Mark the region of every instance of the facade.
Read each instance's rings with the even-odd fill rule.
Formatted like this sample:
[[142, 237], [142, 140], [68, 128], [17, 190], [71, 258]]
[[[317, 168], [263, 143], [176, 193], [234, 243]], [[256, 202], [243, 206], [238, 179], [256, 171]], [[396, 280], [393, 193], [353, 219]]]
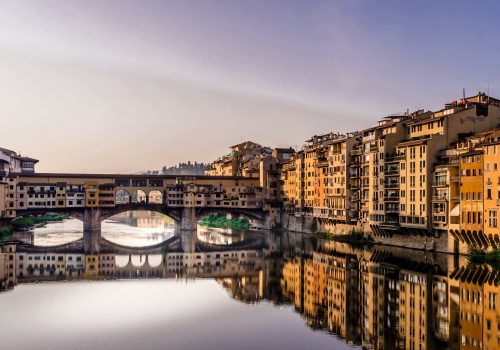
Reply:
[[230, 147], [230, 153], [220, 158], [209, 165], [209, 169], [205, 171], [205, 175], [212, 176], [232, 176], [255, 177], [259, 176], [261, 158], [271, 156], [273, 151], [269, 147], [265, 147], [251, 141], [247, 141]]
[[389, 244], [394, 234], [409, 241], [415, 236], [432, 238], [421, 240], [432, 242], [426, 248], [454, 252], [464, 252], [470, 244], [485, 249], [499, 243], [497, 206], [500, 202], [499, 176], [495, 175], [499, 167], [500, 138], [496, 129], [500, 124], [500, 101], [479, 92], [477, 95], [446, 104], [444, 108], [436, 112], [422, 110], [383, 118], [375, 126], [351, 135], [328, 134], [314, 137], [306, 141], [304, 147], [290, 158], [279, 163], [279, 192], [285, 214], [300, 217], [312, 217], [314, 223], [308, 229], [313, 231], [317, 226], [326, 231], [338, 229], [329, 225], [343, 223], [350, 225], [351, 229], [360, 229]]

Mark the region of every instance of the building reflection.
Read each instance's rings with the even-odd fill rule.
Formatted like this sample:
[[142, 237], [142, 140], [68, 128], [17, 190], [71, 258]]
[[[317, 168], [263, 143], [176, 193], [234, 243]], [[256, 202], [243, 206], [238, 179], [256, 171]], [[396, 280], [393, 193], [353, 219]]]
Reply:
[[94, 255], [86, 255], [78, 251], [50, 252], [50, 248], [40, 252], [28, 245], [5, 245], [0, 248], [0, 289], [10, 290], [20, 283], [80, 279], [96, 280], [121, 278], [173, 278], [182, 279], [213, 278], [233, 298], [248, 304], [270, 299], [275, 304], [291, 303], [309, 327], [331, 333], [348, 343], [370, 349], [500, 349], [500, 307], [498, 297], [500, 290], [500, 272], [484, 266], [469, 266], [464, 258], [449, 255], [429, 254], [386, 247], [360, 249], [344, 244], [319, 240], [298, 235], [284, 234], [271, 240], [267, 247], [255, 249], [241, 249], [229, 246], [215, 251], [171, 251], [161, 254], [137, 255], [121, 255], [110, 252]]
[[347, 343], [369, 349], [500, 349], [500, 310], [497, 304], [497, 298], [500, 291], [500, 273], [484, 266], [468, 266], [464, 258], [444, 255], [427, 255], [416, 251], [413, 256], [406, 251], [382, 247], [365, 250], [357, 250], [344, 244], [319, 242], [312, 250], [295, 250], [283, 256], [281, 286], [283, 297], [295, 306], [296, 310], [302, 314], [308, 325], [316, 329], [322, 329], [344, 339]]

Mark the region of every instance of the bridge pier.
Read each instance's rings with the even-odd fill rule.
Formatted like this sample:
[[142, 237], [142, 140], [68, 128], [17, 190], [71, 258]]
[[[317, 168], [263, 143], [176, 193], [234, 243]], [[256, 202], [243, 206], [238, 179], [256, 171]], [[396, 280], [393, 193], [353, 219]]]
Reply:
[[180, 230], [183, 231], [195, 231], [197, 230], [197, 226], [196, 209], [193, 207], [184, 207], [182, 210], [180, 224]]
[[90, 254], [96, 254], [100, 252], [101, 230], [101, 208], [85, 208], [83, 216], [83, 229], [84, 249], [85, 253]]

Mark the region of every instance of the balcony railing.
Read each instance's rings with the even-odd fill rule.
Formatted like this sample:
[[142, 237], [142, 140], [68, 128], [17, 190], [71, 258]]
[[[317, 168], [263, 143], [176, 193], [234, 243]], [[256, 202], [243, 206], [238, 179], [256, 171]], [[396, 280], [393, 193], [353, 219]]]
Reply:
[[385, 175], [394, 175], [399, 174], [400, 171], [399, 168], [388, 168], [390, 169], [386, 169], [384, 172]]
[[399, 206], [386, 206], [386, 213], [398, 213], [399, 211]]
[[406, 157], [407, 156], [403, 154], [399, 154], [399, 155], [386, 156], [385, 158], [385, 162], [388, 163], [404, 160]]
[[399, 195], [392, 195], [388, 196], [384, 196], [384, 201], [387, 202], [399, 201]]
[[446, 201], [448, 196], [445, 194], [436, 194], [438, 195], [433, 195], [432, 199], [435, 201]]
[[443, 208], [433, 208], [432, 211], [433, 214], [439, 214], [443, 215], [446, 214], [446, 210]]
[[447, 180], [437, 180], [433, 181], [433, 186], [437, 187], [442, 186], [448, 186], [449, 184]]
[[375, 140], [375, 134], [371, 134], [373, 135], [364, 136], [362, 139], [363, 142], [366, 142]]
[[401, 185], [397, 182], [387, 182], [385, 183], [384, 184], [385, 188], [399, 188], [399, 185]]

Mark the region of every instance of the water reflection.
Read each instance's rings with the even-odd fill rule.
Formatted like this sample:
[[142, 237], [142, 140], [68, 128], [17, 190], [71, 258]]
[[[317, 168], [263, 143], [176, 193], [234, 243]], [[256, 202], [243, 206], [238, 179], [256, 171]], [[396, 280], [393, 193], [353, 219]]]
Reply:
[[146, 211], [129, 211], [114, 216], [107, 220], [103, 221], [101, 228], [102, 232], [102, 237], [114, 243], [126, 246], [136, 247], [152, 245], [162, 242], [173, 236], [175, 229], [174, 221], [167, 216], [156, 212]]
[[241, 241], [245, 239], [245, 235], [249, 231], [237, 230], [230, 230], [212, 229], [200, 226], [198, 228], [197, 235], [200, 240], [207, 243], [219, 245], [230, 245]]
[[[305, 329], [321, 330], [308, 340], [310, 349], [334, 348], [339, 346], [338, 338], [345, 344], [375, 349], [498, 349], [500, 344], [500, 272], [481, 266], [469, 266], [463, 257], [426, 253], [386, 247], [376, 247], [364, 250], [347, 245], [293, 234], [274, 235], [270, 233], [258, 233], [266, 237], [265, 244], [251, 247], [243, 245], [254, 233], [244, 233], [237, 244], [214, 245], [220, 239], [208, 240], [211, 245], [199, 245], [195, 251], [187, 252], [179, 249], [158, 254], [119, 254], [112, 251], [90, 256], [76, 251], [56, 252], [27, 245], [8, 245], [1, 248], [0, 259], [0, 277], [2, 289], [13, 289], [17, 284], [38, 281], [132, 279], [156, 278], [191, 281], [201, 278], [212, 279], [232, 298], [248, 304], [269, 300], [274, 305], [293, 305], [297, 315], [303, 316]], [[298, 330], [294, 333], [286, 334], [276, 348], [296, 348], [304, 330]], [[249, 309], [242, 309], [233, 314], [243, 319], [256, 317]], [[261, 325], [257, 318], [247, 331], [251, 333]], [[324, 334], [336, 335], [325, 343]], [[182, 285], [169, 286], [182, 293]], [[197, 239], [203, 241], [206, 234], [198, 234]], [[0, 323], [8, 322], [0, 316]], [[204, 286], [198, 289], [202, 296]], [[268, 327], [281, 327], [269, 323]], [[248, 340], [250, 346], [257, 341]], [[275, 307], [273, 313], [281, 313]], [[215, 323], [224, 321], [215, 318]]]
[[[114, 243], [126, 246], [138, 247], [158, 244], [173, 236], [175, 230], [175, 226], [173, 220], [167, 216], [156, 212], [146, 211], [130, 211], [118, 214], [102, 222], [102, 237]], [[83, 223], [79, 220], [70, 218], [60, 222], [52, 223], [33, 229], [33, 236], [34, 244], [38, 246], [55, 246], [73, 242], [83, 237]], [[21, 240], [26, 241], [29, 236], [25, 233], [19, 233], [14, 237]]]

